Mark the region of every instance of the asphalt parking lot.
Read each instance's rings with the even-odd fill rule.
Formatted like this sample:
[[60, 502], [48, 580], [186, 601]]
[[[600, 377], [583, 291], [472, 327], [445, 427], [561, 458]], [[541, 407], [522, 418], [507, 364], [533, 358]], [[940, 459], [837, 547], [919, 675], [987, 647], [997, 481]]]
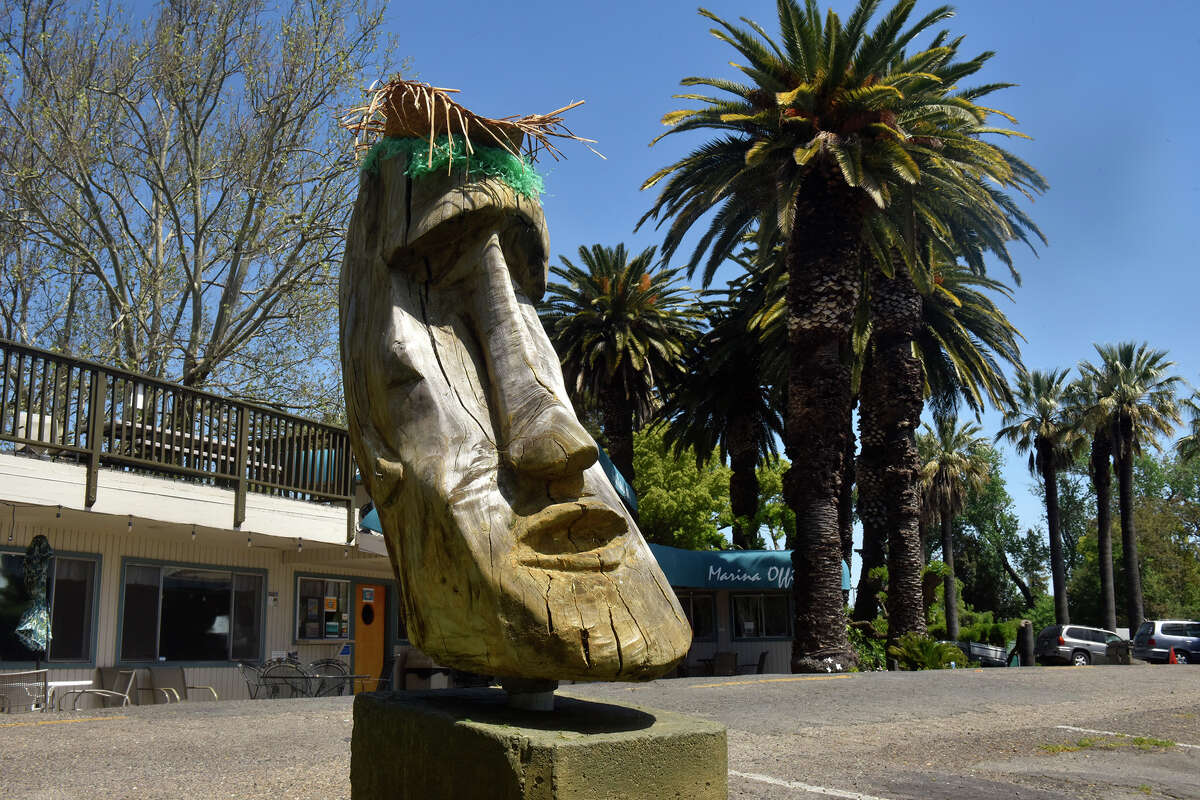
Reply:
[[854, 800], [938, 800], [942, 798], [1200, 798], [1200, 667], [1140, 667], [1030, 668], [812, 676], [763, 676], [665, 681], [643, 686], [601, 685], [567, 687], [566, 691], [577, 696], [658, 707], [718, 719], [728, 726], [731, 798], [800, 798], [839, 797]]
[[[731, 798], [890, 800], [957, 798], [1200, 798], [1200, 667], [1141, 666], [975, 670], [816, 676], [769, 675], [671, 680], [639, 685], [597, 684], [562, 687], [563, 694], [678, 711], [721, 721], [728, 726]], [[349, 797], [349, 743], [352, 725], [349, 697], [311, 700], [208, 702], [72, 713], [0, 716], [0, 798], [273, 798], [325, 800]]]

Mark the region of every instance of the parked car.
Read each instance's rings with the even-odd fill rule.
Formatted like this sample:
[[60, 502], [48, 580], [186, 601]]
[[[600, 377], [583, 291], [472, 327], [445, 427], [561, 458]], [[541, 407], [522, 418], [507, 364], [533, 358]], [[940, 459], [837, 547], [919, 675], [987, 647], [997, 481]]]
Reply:
[[1134, 637], [1132, 654], [1136, 658], [1151, 662], [1164, 663], [1168, 661], [1171, 647], [1175, 650], [1176, 658], [1179, 663], [1200, 663], [1200, 622], [1193, 620], [1146, 620], [1138, 629]]
[[976, 642], [960, 641], [950, 641], [945, 642], [957, 646], [967, 658], [967, 664], [976, 664], [981, 667], [1004, 667], [1008, 665], [1008, 652], [1003, 648]]
[[1107, 654], [1107, 645], [1111, 642], [1120, 642], [1125, 641], [1113, 631], [1076, 625], [1063, 625], [1055, 624], [1046, 627], [1038, 634], [1035, 645], [1035, 653], [1039, 664], [1068, 664], [1079, 666], [1110, 663]]

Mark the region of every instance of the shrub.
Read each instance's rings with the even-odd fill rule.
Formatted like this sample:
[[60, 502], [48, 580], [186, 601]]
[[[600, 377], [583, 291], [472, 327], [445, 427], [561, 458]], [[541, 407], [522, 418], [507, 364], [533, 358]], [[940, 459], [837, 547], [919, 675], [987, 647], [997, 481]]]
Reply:
[[863, 631], [860, 627], [850, 626], [847, 631], [849, 642], [857, 655], [857, 667], [859, 671], [877, 671], [886, 669], [886, 660], [885, 643], [882, 639], [873, 637]]
[[955, 645], [936, 641], [932, 638], [918, 635], [914, 633], [908, 633], [901, 637], [896, 644], [888, 648], [888, 654], [897, 661], [901, 670], [946, 669], [953, 663], [966, 665], [968, 657]]

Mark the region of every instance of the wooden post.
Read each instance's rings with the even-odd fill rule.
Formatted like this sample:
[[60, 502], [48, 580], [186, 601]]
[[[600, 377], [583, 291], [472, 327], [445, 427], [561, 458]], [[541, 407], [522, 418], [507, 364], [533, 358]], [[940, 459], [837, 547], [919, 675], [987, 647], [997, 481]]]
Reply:
[[98, 471], [102, 452], [102, 422], [104, 414], [104, 399], [106, 392], [106, 375], [98, 369], [91, 369], [91, 387], [88, 414], [88, 431], [87, 435], [88, 449], [85, 501], [85, 506], [89, 508], [93, 506], [97, 498]]
[[234, 528], [240, 527], [245, 519], [246, 511], [247, 477], [247, 464], [249, 444], [248, 408], [242, 406], [237, 406], [238, 420], [235, 467], [236, 473], [236, 493], [234, 515]]
[[1034, 634], [1031, 620], [1022, 620], [1018, 628], [1017, 645], [1020, 666], [1024, 667], [1036, 665]]

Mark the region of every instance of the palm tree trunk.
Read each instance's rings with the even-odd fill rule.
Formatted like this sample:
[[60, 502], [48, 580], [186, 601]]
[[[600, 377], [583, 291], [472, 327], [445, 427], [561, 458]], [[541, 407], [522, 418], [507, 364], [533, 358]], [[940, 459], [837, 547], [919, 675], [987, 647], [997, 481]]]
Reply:
[[[1116, 456], [1118, 480], [1119, 508], [1125, 570], [1127, 585], [1127, 624], [1131, 633], [1136, 631], [1143, 620], [1143, 601], [1136, 535], [1133, 516], [1133, 457], [1128, 438], [1123, 437], [1124, 441], [1118, 446]], [[1128, 427], [1122, 420], [1122, 428]], [[1122, 434], [1129, 435], [1122, 429]]]
[[634, 486], [633, 447], [633, 410], [619, 387], [614, 387], [603, 393], [600, 400], [604, 433], [609, 445], [608, 454], [614, 465], [630, 485]]
[[838, 504], [838, 520], [842, 559], [848, 566], [852, 563], [853, 551], [853, 525], [854, 491], [857, 476], [855, 463], [856, 445], [852, 423], [847, 430], [846, 447], [843, 463], [842, 481]]
[[1037, 448], [1042, 451], [1039, 455], [1042, 465], [1042, 476], [1044, 485], [1047, 519], [1047, 524], [1049, 531], [1051, 567], [1056, 623], [1061, 624], [1070, 624], [1069, 615], [1063, 546], [1061, 535], [1057, 480], [1053, 449], [1038, 440]]
[[823, 159], [808, 176], [797, 202], [787, 254], [789, 370], [785, 425], [785, 452], [791, 464], [785, 479], [785, 496], [796, 517], [798, 546], [793, 550], [795, 626], [791, 667], [796, 672], [827, 671], [829, 658], [838, 670], [855, 663], [848, 644], [841, 586], [841, 554], [838, 508], [847, 433], [851, 420], [851, 328], [861, 282], [857, 259], [865, 197], [857, 190], [846, 186], [830, 159]]
[[1103, 625], [1106, 629], [1116, 630], [1116, 613], [1112, 550], [1111, 525], [1111, 445], [1106, 433], [1098, 431], [1093, 438], [1091, 453], [1091, 475], [1097, 500], [1097, 512], [1098, 548], [1101, 596], [1104, 613]]
[[941, 517], [943, 560], [948, 571], [944, 579], [944, 596], [947, 638], [952, 641], [957, 641], [959, 636], [959, 624], [957, 604], [957, 589], [954, 565], [953, 544], [953, 526], [954, 518], [948, 507], [944, 506], [942, 510]]
[[879, 613], [878, 593], [882, 587], [880, 581], [870, 576], [871, 571], [885, 565], [885, 552], [886, 542], [880, 540], [880, 535], [884, 532], [877, 529], [873, 535], [868, 533], [864, 522], [864, 533], [860, 577], [852, 616], [854, 621], [873, 621]]
[[856, 471], [857, 495], [857, 512], [863, 528], [862, 560], [859, 583], [853, 615], [854, 621], [872, 621], [879, 613], [878, 593], [882, 587], [880, 581], [870, 576], [871, 571], [885, 565], [885, 550], [888, 541], [887, 516], [882, 476], [884, 465], [884, 438], [879, 417], [881, 394], [877, 386], [876, 360], [873, 349], [869, 348], [866, 355], [861, 378], [858, 421], [860, 446]]
[[731, 471], [730, 482], [730, 505], [733, 516], [732, 539], [735, 548], [749, 549], [757, 545], [756, 530], [754, 519], [758, 513], [759, 497], [759, 485], [756, 472], [758, 455], [753, 433], [753, 422], [744, 416], [739, 416], [730, 420], [727, 437]]
[[922, 365], [912, 349], [922, 321], [922, 300], [903, 262], [896, 258], [891, 279], [878, 271], [872, 275], [871, 311], [874, 355], [869, 386], [864, 370], [861, 407], [872, 406], [870, 414], [860, 411], [860, 420], [867, 418], [874, 429], [873, 436], [883, 500], [888, 556], [888, 609], [889, 637], [893, 639], [910, 632], [923, 634], [926, 628], [922, 602], [922, 563], [918, 474], [920, 465], [915, 436], [924, 404], [924, 375]]

